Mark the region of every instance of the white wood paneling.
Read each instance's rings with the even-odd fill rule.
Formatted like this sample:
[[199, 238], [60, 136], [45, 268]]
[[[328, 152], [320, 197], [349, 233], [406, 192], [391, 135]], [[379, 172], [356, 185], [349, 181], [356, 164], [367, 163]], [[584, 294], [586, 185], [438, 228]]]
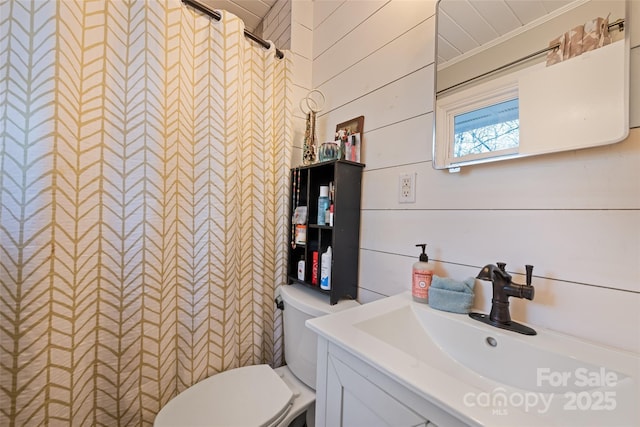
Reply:
[[334, 13], [341, 13], [337, 11], [339, 11], [340, 7], [344, 6], [348, 0], [321, 0], [313, 2], [313, 23], [314, 35], [320, 26]]
[[[306, 97], [309, 92], [308, 86], [302, 85], [294, 85], [292, 95], [294, 102], [293, 108], [294, 122], [294, 127], [298, 128], [304, 133], [306, 126], [306, 105], [301, 100]], [[298, 145], [302, 146], [302, 141], [293, 141]], [[305, 108], [305, 113], [304, 111], [300, 108]]]
[[[520, 319], [529, 323], [589, 340], [636, 352], [640, 351], [640, 334], [638, 330], [640, 323], [640, 294], [597, 287], [580, 285], [575, 283], [540, 279], [535, 280], [536, 294], [533, 301], [511, 299], [511, 312], [515, 319]], [[490, 311], [490, 297], [486, 302], [487, 307], [484, 312]], [[487, 292], [490, 295], [490, 283], [486, 282]], [[522, 278], [514, 277], [519, 283], [523, 282]]]
[[633, 24], [629, 26], [630, 32], [630, 38], [632, 47], [640, 46], [640, 28], [637, 23], [640, 22], [640, 3], [636, 0], [627, 1], [627, 10], [629, 17], [629, 21]]
[[[359, 283], [360, 289], [364, 289], [388, 296], [394, 295], [411, 289], [411, 277], [412, 265], [417, 261], [417, 257], [412, 257], [391, 253], [387, 253], [369, 250], [361, 250], [359, 263], [360, 267]], [[420, 253], [419, 248], [415, 248], [416, 255]]]
[[[308, 53], [312, 44], [312, 40], [313, 36], [312, 30], [306, 27], [302, 24], [298, 22], [294, 22], [291, 27], [291, 31], [292, 35], [291, 40], [291, 50], [296, 52], [310, 61], [311, 59]], [[310, 76], [310, 72], [308, 75]]]
[[475, 46], [481, 45], [492, 40], [500, 35], [492, 26], [487, 23], [483, 16], [479, 14], [476, 8], [468, 1], [455, 1], [445, 0], [440, 3], [442, 13], [454, 16], [457, 21], [455, 25], [459, 31], [463, 29], [473, 28], [474, 30], [468, 37], [472, 39]]
[[474, 7], [478, 12], [481, 17], [481, 20], [485, 21], [501, 35], [507, 34], [522, 24], [521, 23], [510, 8], [506, 4], [506, 3], [494, 1], [488, 1], [484, 2], [479, 2], [474, 5]]
[[519, 22], [524, 23], [533, 21], [547, 13], [541, 1], [515, 1], [509, 3], [509, 7], [515, 14]]
[[293, 91], [292, 89], [293, 111], [293, 143], [294, 147], [290, 161], [291, 168], [302, 164], [302, 148], [306, 124], [304, 112], [299, 109], [300, 100], [305, 97], [311, 88], [312, 61], [311, 54], [313, 33], [312, 29], [313, 11], [313, 2], [309, 0], [298, 0], [290, 4], [291, 13], [290, 18], [292, 38], [291, 43], [291, 52], [287, 53], [292, 61]]
[[[430, 0], [416, 1], [391, 1], [370, 17], [358, 14], [352, 17], [353, 30], [346, 36], [335, 43], [318, 58], [314, 58], [313, 82], [316, 87], [321, 85], [328, 80], [379, 49], [386, 44], [394, 40], [413, 27], [428, 19], [434, 19], [435, 7], [435, 2]], [[415, 43], [427, 49], [435, 50], [433, 46], [425, 45], [416, 39]], [[426, 34], [429, 38], [433, 38], [434, 34]], [[314, 32], [314, 45], [316, 38]]]
[[[401, 255], [393, 253], [380, 252], [375, 250], [361, 249], [360, 254], [360, 287], [380, 295], [390, 296], [399, 293], [411, 290], [411, 276], [412, 266], [417, 260], [421, 250], [412, 244], [413, 250], [412, 255]], [[434, 265], [434, 273], [441, 277], [450, 277], [456, 280], [464, 280], [470, 277], [474, 277], [480, 272], [480, 267], [473, 267], [436, 261], [430, 256], [430, 260]], [[491, 292], [490, 287], [486, 293], [483, 289], [481, 281], [476, 281], [476, 298], [477, 304], [475, 308], [481, 311], [490, 307]], [[429, 244], [426, 253], [430, 253]]]
[[364, 210], [362, 214], [361, 248], [407, 255], [413, 254], [416, 243], [429, 243], [431, 259], [478, 266], [499, 261], [506, 262], [510, 271], [524, 271], [524, 264], [535, 265], [538, 275], [549, 278], [640, 292], [640, 226], [640, 210], [460, 210], [438, 210], [372, 211]]
[[[315, 28], [314, 35], [313, 54], [316, 59], [326, 53], [329, 48], [334, 45], [347, 34], [353, 31], [357, 26], [357, 24], [365, 20], [378, 11], [388, 0], [362, 0], [360, 1], [347, 1], [343, 3], [320, 24]], [[354, 52], [343, 52], [344, 59], [347, 60]], [[332, 60], [337, 64], [336, 58], [341, 56], [330, 55]]]
[[[532, 283], [535, 288], [535, 296], [533, 301], [510, 298], [511, 315], [514, 320], [557, 331], [630, 351], [637, 351], [640, 347], [640, 335], [637, 328], [640, 323], [640, 294], [592, 286], [586, 286], [569, 282], [564, 282], [538, 277], [535, 268]], [[411, 266], [418, 256], [404, 256], [367, 250], [362, 250], [360, 256], [361, 276], [359, 294], [361, 303], [371, 302], [383, 297], [410, 290]], [[461, 280], [476, 276], [481, 268], [476, 267], [436, 262], [436, 275]], [[490, 311], [492, 294], [490, 282], [476, 280], [474, 311], [486, 313]], [[514, 274], [514, 282], [524, 283], [524, 276]]]
[[515, 34], [525, 28], [530, 28], [551, 17], [571, 6], [582, 4], [584, 0], [556, 0], [552, 1], [536, 0], [502, 0], [498, 1], [442, 0], [439, 5], [439, 21], [438, 25], [440, 38], [455, 49], [446, 49], [440, 54], [443, 61], [451, 60], [455, 51], [460, 55], [496, 43], [496, 39]]
[[[640, 129], [632, 129], [628, 139], [618, 144], [556, 154], [488, 164], [465, 168], [460, 173], [452, 174], [443, 170], [434, 170], [423, 154], [429, 147], [426, 134], [411, 138], [408, 147], [398, 141], [402, 154], [396, 154], [396, 140], [390, 139], [391, 135], [381, 138], [377, 138], [378, 130], [367, 136], [367, 156], [372, 149], [376, 158], [391, 159], [400, 157], [396, 167], [379, 170], [370, 170], [368, 159], [364, 177], [366, 184], [363, 190], [363, 209], [575, 209], [640, 209]], [[400, 174], [417, 172], [416, 195], [416, 204], [398, 204], [397, 181]], [[411, 143], [416, 154], [413, 158], [421, 163], [413, 165], [408, 157], [411, 153]], [[381, 129], [391, 133], [398, 126]], [[419, 128], [417, 123], [412, 128]]]
[[311, 31], [313, 30], [313, 2], [310, 0], [297, 0], [291, 2], [292, 18], [292, 22], [300, 24]]
[[[340, 79], [330, 79], [318, 87], [323, 91], [332, 94], [332, 104], [337, 105], [343, 105], [360, 96], [385, 85], [390, 81], [394, 81], [434, 62], [434, 56], [433, 43], [431, 43], [435, 23], [433, 19], [429, 19], [419, 24], [401, 36], [382, 47], [373, 54], [366, 57], [352, 66], [339, 73]], [[352, 83], [345, 87], [343, 78]], [[370, 70], [376, 70], [376, 73], [371, 73]], [[424, 48], [429, 45], [433, 48]]]
[[[434, 66], [430, 65], [403, 78], [389, 83], [379, 89], [353, 100], [347, 104], [339, 106], [325, 114], [319, 115], [318, 122], [319, 136], [322, 140], [329, 135], [332, 139], [337, 124], [361, 115], [365, 116], [364, 126], [366, 139], [366, 132], [432, 111], [433, 103], [433, 91], [429, 84], [433, 79]], [[333, 101], [332, 94], [325, 93], [330, 104], [330, 110]], [[362, 145], [366, 155], [366, 141]]]
[[437, 48], [437, 63], [441, 64], [458, 56], [462, 54], [462, 51], [458, 50], [453, 44], [449, 42], [442, 36], [439, 40]]
[[[410, 70], [419, 63], [411, 52], [429, 52], [433, 47], [428, 37], [405, 38], [406, 33], [426, 19], [417, 15], [422, 3], [391, 0], [376, 14], [354, 12], [352, 31], [334, 30], [342, 34], [319, 56], [313, 58], [313, 84], [322, 86], [328, 103], [318, 122], [319, 139], [332, 138], [336, 124], [360, 115], [365, 115], [363, 199], [361, 234], [359, 301], [363, 303], [410, 289], [408, 279], [417, 255], [416, 243], [428, 242], [427, 251], [436, 264], [437, 274], [460, 279], [476, 275], [482, 265], [504, 260], [518, 283], [522, 283], [525, 263], [534, 264], [534, 283], [537, 295], [534, 301], [512, 301], [512, 312], [515, 319], [636, 352], [640, 351], [640, 184], [640, 130], [633, 130], [629, 139], [613, 145], [469, 167], [457, 175], [431, 169], [433, 65], [403, 75], [399, 70]], [[318, 31], [331, 31], [329, 24], [346, 4], [339, 2], [314, 1], [314, 45]], [[398, 204], [398, 174], [417, 172], [416, 204]], [[489, 311], [491, 295], [490, 283], [476, 281], [476, 310]], [[640, 125], [639, 97], [637, 86], [631, 86], [632, 121]], [[405, 55], [388, 56], [385, 45], [408, 46], [409, 40], [415, 43]], [[640, 67], [637, 47], [632, 54], [631, 80]], [[405, 14], [412, 3], [414, 16]], [[384, 65], [391, 58], [400, 64]], [[362, 63], [369, 65], [350, 73]], [[385, 18], [374, 26], [378, 15]]]
[[[291, 45], [292, 31], [292, 25], [291, 4], [289, 0], [280, 0], [275, 2], [271, 8], [262, 19], [261, 27], [250, 31], [265, 40], [271, 41], [276, 47], [282, 50], [292, 49]], [[295, 40], [301, 40], [301, 34], [296, 34]], [[300, 48], [297, 48], [293, 51], [300, 51]], [[242, 18], [245, 19], [243, 15], [238, 15]]]
[[629, 115], [630, 123], [630, 127], [635, 128], [640, 127], [640, 78], [637, 77], [640, 73], [640, 46], [631, 50], [630, 61], [631, 66], [630, 85], [630, 110]]
[[[559, 17], [529, 26], [516, 28], [512, 31], [477, 49], [469, 51], [445, 64], [439, 62], [438, 66], [441, 71], [438, 75], [438, 87], [441, 89], [517, 60], [525, 54], [534, 52], [547, 46], [548, 41], [567, 31], [578, 23], [583, 23], [597, 16], [605, 16], [611, 12], [610, 20], [614, 20], [624, 15], [624, 2], [611, 0], [607, 2], [599, 1], [593, 1], [585, 2], [578, 0], [581, 6], [573, 9]], [[487, 1], [474, 1], [474, 7], [478, 8], [501, 3], [498, 1], [491, 0]], [[530, 62], [544, 61], [544, 56], [540, 56]], [[439, 26], [438, 31], [445, 31]]]
[[[439, 51], [440, 59], [439, 63], [442, 63], [452, 59], [457, 56], [470, 51], [479, 47], [481, 45], [466, 32], [443, 10], [439, 12], [438, 19], [438, 36], [445, 46], [447, 45], [451, 47], [449, 55], [445, 55], [446, 50]], [[459, 4], [455, 2], [451, 4]]]
[[[366, 164], [364, 179], [367, 180], [373, 171], [377, 169], [421, 162], [427, 162], [430, 168], [432, 155], [433, 114], [429, 112], [390, 125], [369, 130], [365, 126], [366, 132], [365, 141], [363, 146], [366, 152], [364, 160]], [[364, 185], [365, 189], [370, 188], [376, 194], [377, 183]], [[365, 200], [369, 197], [363, 193], [363, 205], [367, 206]], [[388, 192], [382, 196], [389, 196]]]

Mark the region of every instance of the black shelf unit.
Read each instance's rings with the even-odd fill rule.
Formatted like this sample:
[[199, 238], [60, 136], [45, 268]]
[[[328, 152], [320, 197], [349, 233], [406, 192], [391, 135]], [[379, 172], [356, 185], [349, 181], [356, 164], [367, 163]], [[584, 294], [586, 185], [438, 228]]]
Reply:
[[[357, 299], [359, 252], [361, 191], [362, 172], [365, 165], [345, 160], [333, 160], [291, 169], [290, 181], [291, 197], [290, 215], [293, 216], [297, 202], [297, 206], [307, 206], [307, 222], [304, 226], [306, 233], [306, 244], [294, 244], [295, 232], [294, 227], [290, 228], [289, 242], [288, 273], [289, 283], [300, 283], [313, 289], [329, 295], [331, 305], [335, 304], [341, 299]], [[333, 197], [334, 213], [333, 226], [325, 225], [317, 225], [318, 201], [321, 186], [327, 186], [333, 182]], [[332, 246], [331, 290], [320, 289], [321, 256], [326, 250], [328, 246]], [[298, 262], [305, 259], [305, 269], [304, 280], [299, 280], [297, 276]], [[313, 269], [313, 252], [317, 252], [318, 264], [316, 282], [312, 281]]]

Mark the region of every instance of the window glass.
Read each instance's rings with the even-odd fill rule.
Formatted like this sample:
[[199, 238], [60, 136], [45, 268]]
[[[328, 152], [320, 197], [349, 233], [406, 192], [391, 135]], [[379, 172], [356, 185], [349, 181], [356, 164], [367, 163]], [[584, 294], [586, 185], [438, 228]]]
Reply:
[[454, 130], [453, 157], [458, 158], [466, 156], [488, 153], [509, 149], [517, 148], [519, 144], [519, 115], [518, 98], [499, 103], [454, 116]]

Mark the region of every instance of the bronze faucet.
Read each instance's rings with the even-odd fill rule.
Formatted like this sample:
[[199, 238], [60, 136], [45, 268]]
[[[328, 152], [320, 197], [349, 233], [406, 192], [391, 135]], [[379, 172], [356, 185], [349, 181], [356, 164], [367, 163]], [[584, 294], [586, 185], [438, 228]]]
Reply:
[[478, 279], [492, 282], [493, 292], [491, 313], [488, 317], [484, 314], [478, 313], [469, 313], [470, 317], [499, 328], [513, 331], [528, 335], [534, 335], [537, 333], [531, 328], [513, 321], [511, 319], [509, 308], [509, 297], [525, 298], [533, 301], [535, 290], [531, 284], [533, 265], [526, 265], [526, 285], [517, 284], [512, 282], [512, 276], [505, 271], [506, 264], [498, 261], [497, 265], [489, 264], [483, 267], [476, 279]]

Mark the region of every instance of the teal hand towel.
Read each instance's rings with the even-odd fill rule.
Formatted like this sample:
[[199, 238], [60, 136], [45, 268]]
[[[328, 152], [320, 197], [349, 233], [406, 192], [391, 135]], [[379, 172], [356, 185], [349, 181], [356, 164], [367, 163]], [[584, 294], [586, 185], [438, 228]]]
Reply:
[[433, 275], [431, 284], [428, 293], [428, 303], [432, 308], [445, 311], [464, 314], [469, 312], [473, 304], [474, 298], [474, 292], [475, 280], [472, 276], [461, 282], [448, 278], [444, 278]]

